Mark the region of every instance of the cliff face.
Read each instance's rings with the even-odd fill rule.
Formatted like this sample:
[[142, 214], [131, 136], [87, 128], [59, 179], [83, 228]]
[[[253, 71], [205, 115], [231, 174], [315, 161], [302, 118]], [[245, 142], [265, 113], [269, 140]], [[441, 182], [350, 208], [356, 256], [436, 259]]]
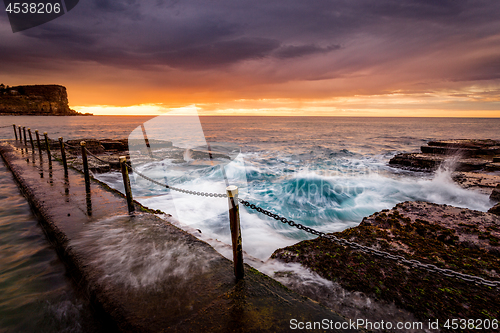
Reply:
[[40, 85], [18, 86], [5, 88], [3, 85], [0, 85], [0, 115], [55, 115], [59, 116], [76, 115], [81, 114], [69, 108], [66, 87], [58, 85]]

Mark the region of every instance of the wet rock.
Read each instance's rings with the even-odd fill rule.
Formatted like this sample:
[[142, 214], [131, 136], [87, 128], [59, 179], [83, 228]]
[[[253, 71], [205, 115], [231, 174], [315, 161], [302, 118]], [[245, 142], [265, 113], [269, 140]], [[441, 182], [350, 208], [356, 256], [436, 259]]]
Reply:
[[426, 144], [430, 147], [438, 147], [446, 149], [467, 150], [475, 151], [474, 155], [484, 155], [490, 154], [497, 151], [500, 153], [500, 141], [488, 139], [458, 139], [454, 140], [449, 140], [431, 141]]
[[[389, 161], [389, 164], [394, 165], [398, 165], [408, 167], [408, 169], [420, 171], [434, 171], [444, 162], [449, 159], [449, 156], [443, 155], [438, 155], [426, 153], [403, 153], [395, 156]], [[487, 159], [474, 157], [469, 158], [460, 158], [455, 163], [455, 171], [465, 171], [463, 172], [482, 170], [487, 168], [496, 169], [496, 165]]]
[[[399, 260], [391, 260], [335, 243], [323, 237], [303, 242], [275, 251], [272, 257], [287, 262], [298, 262], [327, 279], [340, 284], [344, 288], [353, 292], [362, 292], [378, 300], [393, 302], [398, 306], [412, 313], [421, 320], [434, 319], [445, 320], [455, 315], [465, 319], [474, 316], [485, 316], [499, 317], [500, 307], [490, 305], [496, 303], [500, 296], [500, 290], [441, 275], [404, 264]], [[500, 216], [488, 213], [444, 205], [421, 202], [405, 202], [397, 205], [392, 209], [379, 212], [365, 218], [359, 226], [336, 233], [335, 236], [412, 260], [446, 269], [495, 281], [500, 281]]]
[[496, 205], [487, 211], [492, 214], [499, 215], [500, 217], [500, 203]]
[[[95, 156], [89, 154], [88, 158], [90, 170], [96, 172], [106, 172], [120, 168], [119, 157], [125, 155], [130, 162], [129, 148], [132, 153], [133, 157], [135, 163], [146, 163], [154, 161], [160, 161], [164, 159], [169, 159], [171, 163], [186, 163], [186, 158], [189, 160], [208, 161], [211, 163], [217, 159], [232, 159], [240, 152], [232, 147], [227, 147], [221, 144], [212, 146], [211, 150], [207, 150], [202, 147], [190, 150], [188, 156], [186, 156], [186, 150], [173, 146], [171, 141], [149, 139], [151, 150], [145, 150], [144, 141], [138, 140], [118, 139], [79, 139], [77, 140], [69, 140], [65, 142], [66, 153], [69, 165], [81, 170], [83, 168], [81, 156], [81, 149], [80, 142], [85, 141], [87, 150]], [[60, 159], [60, 144], [58, 140], [48, 140], [51, 147], [51, 153]]]
[[421, 153], [403, 153], [395, 155], [388, 163], [395, 167], [417, 171], [423, 171], [432, 172], [445, 165], [454, 171], [453, 175], [453, 179], [464, 188], [474, 188], [486, 194], [490, 194], [494, 187], [500, 183], [500, 161], [498, 155], [500, 152], [500, 141], [492, 140], [472, 140], [463, 139], [457, 140], [430, 141], [427, 145], [421, 147]]
[[392, 157], [388, 164], [395, 165], [405, 167], [410, 170], [427, 171], [435, 170], [442, 163], [444, 159], [443, 157], [426, 154], [406, 153], [402, 153]]
[[467, 171], [485, 168], [487, 164], [495, 163], [496, 155], [500, 154], [500, 141], [492, 140], [474, 140], [462, 139], [460, 140], [453, 140], [431, 141], [425, 146], [421, 146], [421, 153], [407, 153], [399, 154], [390, 160], [390, 164], [407, 166], [427, 170], [432, 169], [439, 165], [446, 157], [453, 156], [459, 157], [457, 163], [457, 170], [462, 171]]
[[[410, 230], [416, 229], [417, 234], [433, 238], [440, 239], [451, 244], [459, 246], [471, 246], [475, 248], [479, 248], [492, 253], [500, 254], [500, 248], [499, 244], [500, 236], [500, 218], [491, 214], [473, 210], [445, 205], [416, 201], [418, 202], [406, 202], [398, 204], [384, 215], [377, 213], [363, 219], [360, 226], [373, 226], [389, 230], [395, 227]], [[403, 213], [405, 218], [401, 218]]]
[[100, 140], [100, 143], [106, 151], [112, 151], [110, 150], [117, 151], [124, 151], [128, 149], [126, 142], [124, 142], [121, 140]]
[[500, 184], [498, 184], [493, 190], [490, 196], [490, 198], [491, 200], [499, 202], [500, 200]]
[[91, 152], [95, 154], [103, 153], [105, 150], [103, 146], [101, 144], [99, 140], [93, 139], [83, 139], [79, 140], [68, 140], [67, 142], [69, 150], [70, 149], [77, 149], [75, 150], [81, 149], [80, 143], [84, 140], [86, 144], [86, 148]]

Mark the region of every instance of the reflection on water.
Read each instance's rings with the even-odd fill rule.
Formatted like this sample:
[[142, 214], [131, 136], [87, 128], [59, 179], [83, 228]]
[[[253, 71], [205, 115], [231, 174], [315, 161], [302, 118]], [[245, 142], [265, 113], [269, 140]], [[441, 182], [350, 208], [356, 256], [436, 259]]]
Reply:
[[99, 325], [92, 317], [88, 304], [76, 295], [71, 282], [65, 275], [65, 268], [58, 258], [56, 252], [50, 245], [33, 215], [25, 199], [20, 193], [10, 173], [0, 159], [0, 313], [0, 332], [93, 332], [100, 331]]

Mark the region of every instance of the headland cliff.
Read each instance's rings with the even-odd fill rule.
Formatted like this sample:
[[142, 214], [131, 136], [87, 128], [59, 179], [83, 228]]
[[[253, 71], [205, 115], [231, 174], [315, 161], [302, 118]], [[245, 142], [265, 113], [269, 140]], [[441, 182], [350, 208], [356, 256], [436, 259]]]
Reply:
[[29, 85], [9, 87], [0, 83], [0, 115], [24, 115], [47, 116], [64, 116], [87, 115], [92, 114], [81, 114], [69, 108], [67, 92], [65, 86], [55, 85]]

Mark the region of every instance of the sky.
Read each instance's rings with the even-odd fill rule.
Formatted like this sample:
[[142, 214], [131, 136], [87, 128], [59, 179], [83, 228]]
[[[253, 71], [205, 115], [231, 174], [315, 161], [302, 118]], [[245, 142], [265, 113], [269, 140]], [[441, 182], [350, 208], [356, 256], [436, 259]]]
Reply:
[[353, 0], [349, 1], [247, 0], [81, 0], [74, 9], [49, 23], [17, 33], [12, 32], [3, 4], [0, 4], [0, 83], [11, 85], [34, 84], [59, 84], [67, 87], [71, 107], [82, 112], [98, 114], [160, 114], [175, 108], [195, 106], [200, 114], [217, 115], [397, 116], [500, 117], [500, 1], [430, 0]]

